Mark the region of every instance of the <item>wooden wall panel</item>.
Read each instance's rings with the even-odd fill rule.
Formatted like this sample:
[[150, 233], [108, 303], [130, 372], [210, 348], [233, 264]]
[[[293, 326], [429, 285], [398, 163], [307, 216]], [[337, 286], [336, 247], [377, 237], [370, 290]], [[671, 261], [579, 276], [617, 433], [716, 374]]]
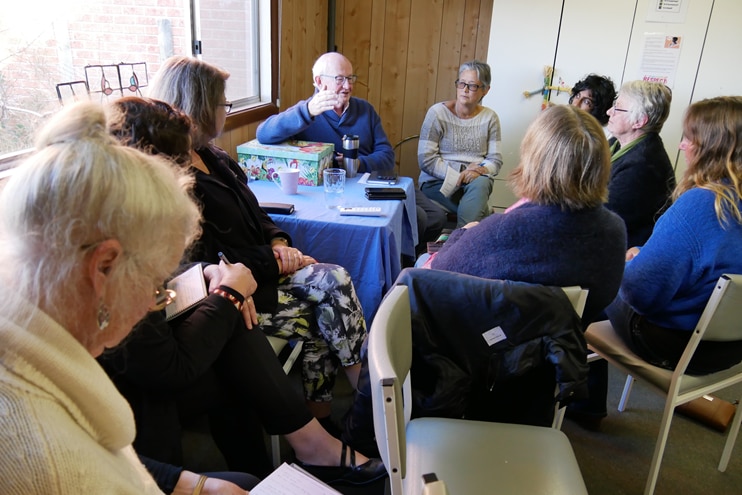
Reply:
[[474, 58], [481, 61], [486, 61], [488, 53], [490, 29], [491, 28], [493, 5], [494, 0], [481, 0], [478, 13], [473, 13], [476, 17], [476, 26], [473, 30], [477, 37], [477, 39]]
[[466, 5], [465, 10], [462, 14], [463, 17], [462, 21], [464, 25], [463, 30], [463, 35], [461, 41], [461, 57], [459, 65], [464, 62], [472, 60], [476, 58], [476, 52], [478, 33], [478, 29], [480, 13], [480, 7], [483, 2], [480, 0], [466, 0]]
[[327, 43], [327, 32], [328, 2], [323, 0], [282, 0], [280, 16], [280, 58], [279, 62], [280, 84], [279, 94], [281, 111], [288, 108], [300, 100], [305, 99], [312, 94], [312, 84], [311, 69], [314, 62], [318, 56], [326, 51]]
[[373, 23], [372, 14], [373, 1], [363, 0], [345, 0], [343, 10], [337, 9], [337, 16], [343, 16], [343, 37], [335, 36], [339, 51], [349, 59], [353, 65], [354, 72], [359, 78], [354, 88], [353, 95], [368, 100], [369, 82], [369, 71], [371, 36], [371, 27]]
[[471, 41], [463, 37], [465, 25], [465, 13], [460, 7], [459, 3], [449, 1], [444, 4], [443, 19], [440, 41], [440, 53], [437, 66], [435, 96], [435, 101], [449, 100], [455, 96], [454, 82], [456, 78], [458, 69], [462, 61], [462, 51], [465, 45], [472, 45]]
[[384, 80], [383, 77], [383, 58], [384, 36], [386, 25], [386, 15], [385, 17], [386, 4], [386, 0], [373, 0], [371, 12], [371, 25], [368, 61], [368, 90], [367, 99], [378, 109], [380, 105], [383, 92], [382, 88]]
[[[434, 103], [455, 97], [453, 84], [460, 63], [475, 58], [486, 61], [494, 0], [335, 0], [334, 34], [337, 50], [350, 59], [359, 78], [354, 94], [371, 102], [380, 114], [385, 131], [393, 145], [409, 135], [418, 134], [426, 111]], [[279, 84], [280, 110], [285, 109], [311, 94], [311, 67], [317, 57], [327, 50], [327, 21], [330, 1], [326, 0], [280, 0], [280, 64]], [[416, 178], [419, 173], [416, 158], [416, 140], [403, 145], [398, 153], [401, 173]], [[225, 133], [217, 142], [232, 153], [237, 145], [254, 137], [257, 123]]]
[[382, 43], [382, 90], [379, 104], [376, 108], [380, 115], [383, 126], [390, 140], [393, 144], [401, 140], [403, 135], [402, 120], [404, 113], [408, 52], [407, 48], [409, 43], [411, 18], [411, 0], [399, 0], [387, 3], [385, 15], [385, 28]]

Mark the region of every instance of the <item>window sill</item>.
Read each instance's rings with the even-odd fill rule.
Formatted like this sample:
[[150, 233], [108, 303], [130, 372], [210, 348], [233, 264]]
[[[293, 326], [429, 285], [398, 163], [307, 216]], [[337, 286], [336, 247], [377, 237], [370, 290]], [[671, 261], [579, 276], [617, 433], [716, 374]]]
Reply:
[[244, 126], [262, 121], [270, 116], [278, 113], [278, 107], [273, 103], [264, 103], [237, 111], [229, 114], [225, 123], [223, 131], [224, 132], [230, 131]]
[[[273, 103], [265, 103], [242, 109], [236, 112], [229, 114], [224, 127], [224, 131], [230, 131], [251, 124], [263, 121], [270, 116], [278, 113], [278, 107]], [[10, 174], [9, 170], [13, 168], [21, 162], [31, 154], [33, 150], [29, 149], [7, 154], [0, 157], [0, 171], [4, 171], [0, 175], [0, 179], [5, 177]]]

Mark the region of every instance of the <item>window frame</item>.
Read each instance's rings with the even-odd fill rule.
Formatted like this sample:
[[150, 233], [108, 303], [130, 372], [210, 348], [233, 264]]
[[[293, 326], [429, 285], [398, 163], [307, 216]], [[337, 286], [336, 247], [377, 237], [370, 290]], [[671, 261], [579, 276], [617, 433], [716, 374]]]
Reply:
[[[259, 9], [269, 9], [269, 17], [266, 23], [264, 19], [260, 21], [260, 49], [261, 68], [269, 64], [270, 70], [268, 76], [263, 69], [260, 75], [260, 96], [261, 102], [236, 108], [228, 115], [222, 132], [227, 132], [262, 121], [270, 116], [278, 113], [279, 69], [279, 2], [272, 0], [260, 0]], [[0, 155], [0, 172], [14, 168], [33, 152], [33, 148], [14, 151]], [[0, 174], [0, 179], [5, 178], [9, 173]]]
[[[226, 132], [264, 120], [270, 116], [278, 113], [277, 97], [279, 89], [279, 79], [278, 75], [279, 67], [279, 13], [278, 2], [269, 0], [261, 0], [260, 7], [262, 9], [266, 3], [270, 9], [269, 20], [270, 29], [267, 36], [261, 30], [260, 41], [260, 57], [262, 62], [270, 57], [270, 77], [265, 77], [265, 71], [261, 71], [261, 79], [260, 83], [261, 100], [266, 99], [263, 102], [235, 109], [227, 116], [223, 132]], [[265, 25], [261, 22], [261, 27]], [[271, 88], [266, 91], [266, 87]]]

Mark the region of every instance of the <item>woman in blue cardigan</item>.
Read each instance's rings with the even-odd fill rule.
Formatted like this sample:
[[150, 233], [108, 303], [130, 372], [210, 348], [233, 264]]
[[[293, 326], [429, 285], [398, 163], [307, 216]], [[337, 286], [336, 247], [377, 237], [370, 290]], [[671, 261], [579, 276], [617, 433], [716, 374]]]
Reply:
[[[718, 279], [723, 273], [742, 273], [742, 105], [742, 96], [727, 96], [700, 101], [688, 107], [683, 124], [683, 138], [680, 144], [688, 166], [673, 194], [674, 203], [658, 220], [651, 235], [643, 247], [630, 249], [618, 298], [605, 310], [614, 327], [631, 349], [652, 364], [673, 370], [694, 329]], [[701, 374], [728, 368], [742, 359], [742, 342], [730, 343], [701, 342], [689, 366], [689, 371]]]

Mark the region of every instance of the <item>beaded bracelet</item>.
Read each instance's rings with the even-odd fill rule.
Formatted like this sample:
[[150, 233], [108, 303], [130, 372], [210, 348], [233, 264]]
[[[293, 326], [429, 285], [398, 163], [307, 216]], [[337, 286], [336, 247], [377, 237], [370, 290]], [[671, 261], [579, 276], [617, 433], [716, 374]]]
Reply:
[[240, 312], [242, 307], [242, 303], [235, 297], [231, 294], [220, 288], [218, 288], [213, 291], [213, 293], [218, 295], [230, 301], [235, 307]]

